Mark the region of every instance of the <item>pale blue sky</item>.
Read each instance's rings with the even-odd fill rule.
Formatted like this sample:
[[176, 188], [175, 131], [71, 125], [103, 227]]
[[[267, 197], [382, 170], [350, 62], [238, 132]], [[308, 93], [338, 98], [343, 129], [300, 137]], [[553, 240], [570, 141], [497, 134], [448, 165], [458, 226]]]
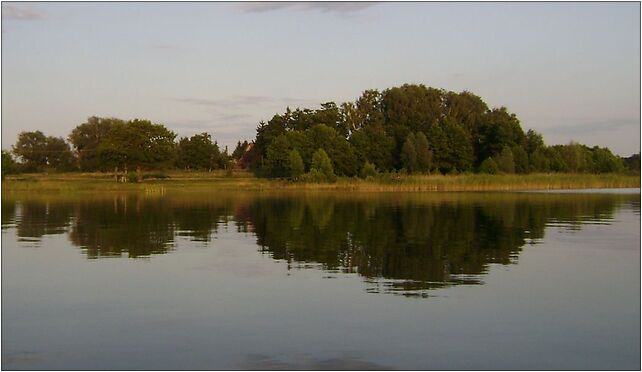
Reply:
[[49, 135], [64, 136], [91, 115], [149, 119], [164, 124], [182, 136], [208, 131], [224, 146], [254, 137], [257, 123], [290, 106], [317, 107], [319, 102], [355, 100], [365, 88], [383, 89], [405, 83], [419, 83], [455, 91], [467, 89], [483, 97], [490, 106], [505, 106], [520, 117], [523, 128], [540, 131], [549, 145], [573, 140], [592, 145], [606, 145], [623, 156], [640, 151], [640, 3], [168, 3], [26, 3], [2, 2], [2, 148], [9, 148], [22, 130], [41, 130]]

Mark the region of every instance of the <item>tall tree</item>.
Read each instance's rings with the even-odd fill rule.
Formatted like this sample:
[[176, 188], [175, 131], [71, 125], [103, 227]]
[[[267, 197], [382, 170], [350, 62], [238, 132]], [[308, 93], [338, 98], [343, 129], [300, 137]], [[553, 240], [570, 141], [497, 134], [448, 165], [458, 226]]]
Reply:
[[395, 142], [393, 138], [387, 134], [381, 124], [373, 124], [364, 127], [352, 134], [350, 140], [350, 144], [354, 147], [355, 154], [359, 163], [363, 163], [367, 161], [372, 163], [380, 170], [388, 170], [392, 169], [394, 163], [393, 158], [393, 153], [395, 146]]
[[521, 145], [516, 145], [511, 148], [514, 160], [515, 172], [521, 174], [528, 173], [530, 168], [529, 165], [529, 158], [527, 153]]
[[407, 137], [403, 145], [401, 155], [404, 168], [410, 173], [417, 171], [417, 156], [415, 138], [414, 134], [410, 133]]
[[47, 162], [48, 166], [60, 171], [70, 171], [76, 169], [76, 160], [68, 143], [62, 138], [48, 136], [46, 142]]
[[641, 169], [640, 154], [641, 153], [638, 153], [622, 159], [624, 163], [625, 167], [627, 171], [632, 173], [639, 174]]
[[550, 161], [549, 157], [548, 152], [545, 147], [540, 147], [542, 148], [537, 148], [534, 152], [529, 155], [529, 161], [530, 171], [535, 172], [549, 172], [551, 169]]
[[33, 132], [21, 132], [16, 143], [13, 147], [13, 152], [22, 162], [26, 171], [42, 171], [47, 165], [47, 137], [40, 131], [35, 131]]
[[494, 157], [494, 159], [498, 167], [499, 171], [506, 173], [515, 173], [515, 166], [513, 154], [510, 148], [507, 145], [499, 154]]
[[592, 159], [593, 167], [592, 171], [595, 173], [607, 173], [622, 172], [625, 168], [624, 163], [621, 158], [616, 156], [607, 148], [601, 148], [596, 146], [592, 148]]
[[489, 110], [487, 105], [479, 96], [467, 91], [460, 92], [462, 93], [449, 92], [444, 95], [444, 101], [446, 116], [451, 117], [463, 125], [463, 126], [470, 134], [475, 134], [480, 126], [484, 116]]
[[176, 151], [174, 140], [177, 135], [160, 124], [153, 124], [147, 120], [134, 119], [126, 123], [114, 123], [105, 139], [98, 147], [99, 156], [103, 165], [107, 165], [111, 168], [117, 166], [121, 168], [162, 168], [167, 167], [174, 162]]
[[289, 164], [290, 176], [293, 180], [297, 180], [301, 178], [305, 171], [304, 164], [302, 158], [297, 150], [291, 150], [289, 156]]
[[245, 140], [242, 144], [239, 140], [232, 154], [232, 158], [236, 160], [240, 160], [243, 156], [245, 152], [246, 152], [249, 145], [247, 141]]
[[434, 88], [430, 88], [423, 85], [416, 85], [406, 84], [400, 87], [390, 88], [383, 92], [382, 99], [382, 106], [384, 115], [387, 125], [392, 126], [397, 125], [407, 127], [411, 132], [426, 131], [430, 126], [435, 125], [444, 114], [443, 100], [442, 91]]
[[477, 138], [475, 151], [476, 159], [478, 163], [489, 157], [495, 156], [501, 152], [505, 146], [511, 147], [524, 144], [525, 136], [521, 128], [520, 123], [515, 114], [510, 114], [504, 106], [500, 108], [491, 110], [484, 118], [476, 134]]
[[106, 140], [111, 129], [114, 124], [122, 125], [126, 123], [123, 120], [114, 118], [101, 118], [93, 116], [88, 118], [86, 122], [74, 128], [69, 136], [69, 140], [73, 146], [78, 158], [78, 163], [80, 170], [85, 171], [107, 170], [105, 164], [102, 164], [99, 155], [99, 148], [102, 142]]
[[266, 165], [267, 176], [281, 178], [290, 176], [290, 160], [289, 156], [291, 149], [290, 145], [285, 135], [280, 135], [270, 144], [267, 150]]
[[529, 155], [535, 153], [539, 149], [541, 149], [545, 147], [542, 135], [535, 131], [529, 128], [525, 136], [525, 149]]
[[432, 165], [432, 153], [429, 147], [429, 144], [427, 139], [423, 132], [418, 132], [416, 136], [415, 142], [417, 158], [417, 170], [420, 172], [430, 172]]
[[434, 167], [443, 173], [468, 171], [471, 170], [473, 159], [473, 150], [470, 137], [467, 131], [458, 123], [450, 117], [446, 117], [443, 122], [431, 127], [427, 135], [430, 146], [432, 150]]
[[326, 179], [330, 181], [334, 180], [335, 176], [332, 163], [329, 157], [325, 151], [320, 147], [313, 155], [312, 159], [311, 170], [321, 173]]
[[323, 149], [332, 161], [334, 169], [338, 175], [347, 176], [353, 176], [357, 174], [359, 167], [358, 161], [353, 148], [347, 140], [339, 134], [334, 129], [329, 127], [324, 124], [319, 124], [305, 131], [310, 147], [318, 149]]
[[181, 138], [178, 145], [176, 164], [180, 168], [201, 170], [204, 169], [208, 170], [218, 168], [220, 168], [220, 151], [216, 143], [213, 143], [211, 137], [208, 133], [201, 133], [188, 138]]
[[267, 150], [271, 143], [280, 135], [286, 133], [289, 114], [284, 116], [276, 114], [266, 123], [262, 120], [257, 127], [257, 133], [253, 149], [251, 168], [256, 169], [263, 167], [267, 156]]
[[314, 114], [313, 121], [314, 125], [320, 124], [324, 124], [335, 130], [338, 134], [344, 138], [347, 138], [349, 134], [349, 128], [347, 124], [344, 120], [339, 108], [334, 102], [329, 102], [321, 104], [321, 109], [315, 111]]
[[381, 126], [385, 125], [382, 104], [382, 94], [377, 90], [365, 90], [355, 103], [356, 113], [356, 118], [355, 123], [351, 128], [352, 132], [362, 128], [366, 128], [370, 126]]
[[567, 171], [574, 172], [585, 172], [589, 168], [587, 162], [589, 159], [590, 155], [583, 146], [575, 142], [572, 142], [568, 144], [558, 147], [559, 152], [566, 167]]

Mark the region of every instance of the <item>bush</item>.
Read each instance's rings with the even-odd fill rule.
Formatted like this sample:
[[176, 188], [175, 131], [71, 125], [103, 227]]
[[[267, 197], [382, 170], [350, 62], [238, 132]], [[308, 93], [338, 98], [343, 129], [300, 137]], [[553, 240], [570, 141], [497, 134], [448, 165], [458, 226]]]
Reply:
[[289, 155], [289, 161], [290, 177], [294, 180], [299, 180], [304, 173], [304, 164], [302, 158], [297, 150], [292, 150]]
[[2, 161], [1, 165], [2, 177], [4, 178], [5, 175], [14, 174], [19, 173], [19, 166], [12, 156], [8, 151], [2, 150]]
[[480, 164], [479, 171], [481, 173], [492, 174], [496, 174], [500, 171], [497, 164], [493, 159], [489, 157]]
[[127, 175], [127, 181], [131, 183], [138, 183], [139, 181], [139, 179], [137, 173], [133, 171], [130, 171]]
[[499, 171], [506, 173], [515, 173], [515, 164], [513, 154], [510, 148], [506, 146], [503, 149], [500, 154], [497, 155], [494, 159], [498, 167]]
[[362, 169], [360, 174], [361, 178], [367, 179], [368, 177], [373, 178], [377, 175], [377, 171], [374, 164], [370, 163], [371, 162], [366, 161]]
[[328, 181], [326, 176], [318, 170], [313, 168], [308, 173], [304, 174], [301, 178], [304, 182], [319, 183], [325, 182]]
[[313, 155], [312, 160], [311, 171], [316, 170], [324, 176], [326, 180], [332, 182], [336, 180], [336, 177], [334, 173], [332, 163], [326, 152], [322, 149], [318, 149]]

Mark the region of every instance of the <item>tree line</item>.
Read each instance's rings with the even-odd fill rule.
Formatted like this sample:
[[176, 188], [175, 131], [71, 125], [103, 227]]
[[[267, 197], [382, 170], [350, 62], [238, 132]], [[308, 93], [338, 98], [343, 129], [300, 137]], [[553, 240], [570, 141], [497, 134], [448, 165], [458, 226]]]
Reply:
[[366, 178], [384, 172], [397, 172], [409, 174], [453, 174], [467, 172], [489, 173], [574, 172], [594, 173], [627, 172], [640, 173], [640, 153], [624, 159], [615, 155], [607, 148], [573, 143], [547, 146], [540, 134], [533, 130], [524, 131], [518, 118], [504, 107], [491, 109], [479, 96], [467, 91], [458, 93], [424, 86], [407, 84], [382, 91], [366, 89], [356, 101], [339, 104], [329, 102], [321, 104], [319, 109], [286, 109], [285, 113], [275, 115], [267, 122], [259, 122], [253, 144], [239, 141], [232, 154], [220, 149], [217, 142], [207, 132], [177, 140], [177, 134], [162, 125], [139, 119], [126, 121], [121, 119], [92, 117], [72, 130], [67, 139], [45, 135], [40, 131], [21, 133], [11, 152], [2, 151], [2, 174], [56, 170], [84, 172], [143, 169], [168, 169], [209, 170], [226, 168], [243, 159], [258, 176], [317, 181], [332, 181], [338, 176], [349, 177], [360, 176]]
[[[616, 156], [606, 147], [591, 147], [573, 142], [566, 145], [547, 146], [540, 134], [533, 130], [524, 131], [517, 116], [504, 107], [491, 109], [479, 96], [467, 91], [459, 93], [418, 85], [405, 85], [381, 91], [368, 89], [354, 102], [347, 102], [337, 106], [334, 102], [322, 103], [320, 109], [287, 109], [285, 113], [276, 115], [270, 120], [259, 124], [251, 158], [252, 169], [267, 177], [316, 178], [320, 175], [357, 176], [365, 177], [381, 172], [440, 174], [471, 172], [491, 173], [572, 172], [601, 173], [630, 171], [639, 172], [639, 153], [627, 159]], [[329, 165], [323, 171], [315, 159], [329, 158]]]
[[240, 158], [248, 145], [247, 141], [238, 144], [232, 155], [228, 154], [227, 147], [222, 151], [209, 134], [203, 133], [181, 138], [176, 142], [176, 134], [161, 124], [155, 124], [148, 120], [137, 119], [126, 121], [115, 118], [90, 117], [87, 121], [74, 128], [68, 137], [68, 141], [58, 137], [46, 136], [40, 131], [19, 133], [18, 139], [11, 152], [2, 151], [2, 164], [3, 174], [46, 171], [81, 171], [85, 172], [145, 169], [167, 169], [172, 168], [196, 170], [226, 169], [233, 158]]

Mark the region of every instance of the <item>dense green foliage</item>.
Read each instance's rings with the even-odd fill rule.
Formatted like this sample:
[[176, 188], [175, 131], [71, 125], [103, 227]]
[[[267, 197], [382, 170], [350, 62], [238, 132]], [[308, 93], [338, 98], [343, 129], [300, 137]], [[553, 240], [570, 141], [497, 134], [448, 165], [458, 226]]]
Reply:
[[106, 170], [106, 165], [103, 165], [99, 156], [99, 147], [107, 138], [113, 126], [126, 123], [122, 120], [114, 118], [106, 118], [90, 117], [86, 122], [74, 128], [69, 136], [69, 140], [76, 151], [78, 159], [78, 166], [81, 171], [87, 171]]
[[300, 155], [297, 150], [292, 150], [289, 155], [289, 163], [290, 177], [294, 180], [298, 180], [304, 173], [304, 164], [302, 159]]
[[636, 154], [634, 154], [629, 157], [625, 158], [623, 158], [624, 164], [625, 167], [628, 172], [639, 174], [641, 165], [640, 160], [640, 153]]
[[[302, 180], [333, 180], [335, 176], [350, 177], [362, 175], [365, 167], [368, 174], [403, 172], [414, 174], [451, 174], [471, 172], [518, 174], [555, 172], [576, 173], [640, 173], [640, 154], [625, 158], [616, 157], [608, 148], [592, 147], [572, 142], [566, 145], [546, 146], [541, 135], [532, 130], [524, 131], [518, 118], [504, 107], [490, 109], [481, 98], [467, 91], [458, 93], [417, 85], [406, 85], [381, 91], [367, 90], [354, 102], [321, 104], [319, 109], [286, 109], [285, 113], [275, 115], [267, 122], [259, 122], [254, 143], [238, 142], [232, 154], [220, 150], [209, 134], [203, 133], [176, 141], [176, 134], [162, 125], [139, 119], [126, 121], [121, 119], [92, 117], [72, 130], [66, 142], [63, 138], [48, 137], [40, 131], [20, 133], [13, 150], [17, 162], [3, 153], [3, 173], [79, 170], [85, 172], [99, 171], [177, 168], [191, 170], [209, 170], [248, 165], [257, 175]], [[314, 166], [313, 156], [321, 150], [327, 156], [332, 172]], [[303, 165], [302, 173], [298, 157]]]
[[213, 143], [209, 134], [205, 133], [201, 133], [188, 138], [181, 138], [178, 144], [176, 166], [180, 168], [186, 169], [209, 170], [223, 167], [225, 159], [222, 157], [217, 143]]
[[19, 168], [23, 171], [43, 171], [52, 169], [64, 171], [72, 170], [74, 168], [75, 158], [68, 144], [61, 138], [46, 136], [39, 130], [34, 132], [22, 132], [13, 148], [13, 152], [21, 161], [20, 166], [13, 169], [16, 170]]
[[311, 172], [321, 176], [321, 179], [327, 181], [335, 181], [335, 176], [333, 166], [331, 161], [329, 157], [325, 151], [321, 148], [314, 153], [312, 157]]
[[301, 155], [306, 171], [311, 170], [311, 155], [321, 147], [327, 154], [338, 176], [355, 176], [366, 162], [373, 164], [378, 172], [393, 172], [401, 170], [411, 173], [440, 173], [445, 174], [478, 171], [493, 172], [496, 166], [499, 173], [563, 172], [602, 173], [636, 169], [634, 160], [628, 162], [634, 166], [625, 166], [624, 160], [613, 154], [608, 148], [593, 147], [572, 143], [565, 145], [546, 146], [541, 135], [532, 130], [524, 131], [518, 118], [504, 107], [490, 109], [481, 98], [467, 91], [456, 93], [418, 85], [405, 85], [382, 91], [367, 90], [354, 102], [344, 103], [338, 106], [333, 102], [323, 103], [320, 109], [287, 109], [285, 113], [276, 115], [266, 123], [262, 122], [258, 125], [255, 145], [251, 151], [251, 166], [257, 173], [270, 177], [288, 177], [288, 153], [295, 149]]
[[366, 179], [375, 177], [377, 174], [376, 168], [374, 164], [366, 161], [360, 173], [360, 177]]
[[136, 119], [125, 123], [117, 123], [113, 124], [106, 136], [98, 147], [98, 154], [101, 164], [110, 168], [116, 167], [123, 168], [156, 168], [169, 167], [174, 160], [176, 151], [174, 140], [176, 135], [160, 124], [153, 124], [149, 121]]
[[498, 174], [499, 172], [499, 168], [497, 164], [493, 159], [489, 157], [481, 163], [479, 167], [479, 171], [480, 173], [493, 174]]
[[234, 150], [231, 155], [232, 159], [239, 160], [241, 159], [248, 148], [249, 144], [247, 141], [243, 141], [243, 143], [242, 144], [239, 140], [236, 147]]
[[19, 169], [18, 163], [15, 160], [10, 152], [2, 150], [1, 154], [2, 158], [1, 162], [2, 172], [2, 176], [18, 173]]
[[54, 170], [59, 171], [70, 171], [77, 170], [86, 172], [119, 170], [123, 171], [139, 169], [166, 169], [173, 168], [201, 170], [221, 169], [229, 166], [230, 157], [226, 151], [222, 153], [217, 145], [207, 133], [197, 134], [189, 138], [182, 138], [176, 143], [176, 134], [161, 124], [155, 124], [147, 120], [136, 119], [128, 121], [115, 118], [106, 118], [90, 117], [87, 121], [74, 128], [69, 136], [69, 144], [63, 138], [47, 137], [40, 131], [20, 133], [17, 143], [13, 146], [13, 153], [21, 162], [15, 163], [9, 153], [3, 153], [3, 174], [23, 172], [34, 172]]

